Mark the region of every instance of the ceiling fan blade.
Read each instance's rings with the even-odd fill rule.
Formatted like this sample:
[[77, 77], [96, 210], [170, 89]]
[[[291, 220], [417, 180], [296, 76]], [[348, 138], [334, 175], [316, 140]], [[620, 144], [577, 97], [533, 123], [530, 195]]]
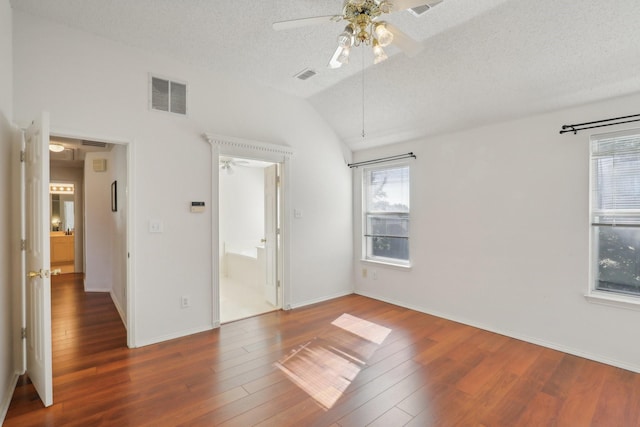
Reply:
[[390, 5], [390, 12], [396, 12], [425, 5], [432, 7], [442, 2], [444, 0], [392, 0], [388, 2]]
[[337, 22], [342, 19], [342, 15], [328, 15], [324, 16], [320, 16], [307, 18], [303, 18], [291, 20], [281, 21], [273, 23], [273, 29], [277, 31], [303, 27], [312, 25], [316, 25], [325, 23], [333, 21], [333, 22]]
[[387, 22], [385, 25], [389, 31], [391, 31], [394, 35], [392, 44], [394, 44], [404, 52], [407, 56], [412, 57], [416, 56], [423, 48], [422, 44], [413, 39], [398, 29], [398, 28]]

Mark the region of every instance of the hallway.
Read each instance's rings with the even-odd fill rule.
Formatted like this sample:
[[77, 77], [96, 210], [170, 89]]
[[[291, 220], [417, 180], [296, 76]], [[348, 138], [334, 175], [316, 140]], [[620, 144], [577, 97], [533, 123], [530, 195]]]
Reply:
[[[52, 343], [54, 396], [55, 402], [62, 402], [78, 384], [74, 381], [84, 376], [95, 373], [97, 365], [107, 359], [121, 357], [128, 350], [126, 346], [126, 330], [118, 313], [108, 293], [84, 293], [83, 288], [82, 274], [65, 274], [52, 277]], [[20, 379], [14, 394], [5, 425], [30, 425], [31, 414], [37, 419], [43, 419], [37, 410], [42, 409], [42, 405], [33, 386], [24, 374]], [[15, 416], [19, 421], [15, 424], [11, 421]]]

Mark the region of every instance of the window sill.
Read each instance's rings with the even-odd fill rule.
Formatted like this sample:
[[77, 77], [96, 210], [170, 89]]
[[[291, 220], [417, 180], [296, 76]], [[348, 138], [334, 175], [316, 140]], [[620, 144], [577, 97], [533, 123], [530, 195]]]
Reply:
[[404, 271], [409, 271], [412, 269], [412, 265], [410, 263], [408, 264], [399, 264], [381, 261], [372, 260], [368, 259], [361, 259], [360, 261], [363, 263], [371, 264], [376, 265], [387, 267]]
[[640, 297], [629, 296], [617, 294], [612, 294], [607, 292], [593, 291], [585, 295], [585, 299], [591, 303], [609, 306], [619, 308], [623, 308], [633, 310], [640, 311]]

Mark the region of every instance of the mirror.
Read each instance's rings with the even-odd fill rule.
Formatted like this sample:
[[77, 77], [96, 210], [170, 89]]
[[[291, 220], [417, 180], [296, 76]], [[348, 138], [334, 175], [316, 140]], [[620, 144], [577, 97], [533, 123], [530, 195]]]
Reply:
[[72, 184], [50, 184], [50, 199], [51, 213], [50, 217], [51, 221], [51, 232], [67, 232], [72, 235], [75, 227], [74, 208], [74, 190]]

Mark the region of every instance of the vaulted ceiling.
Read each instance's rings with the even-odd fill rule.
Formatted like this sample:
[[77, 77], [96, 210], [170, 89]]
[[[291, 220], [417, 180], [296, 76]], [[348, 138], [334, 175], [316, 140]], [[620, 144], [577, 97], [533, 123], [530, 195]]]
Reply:
[[[410, 59], [393, 47], [388, 48], [389, 60], [373, 66], [370, 48], [354, 48], [350, 63], [335, 71], [325, 67], [336, 47], [336, 37], [344, 29], [344, 21], [274, 32], [272, 22], [313, 16], [341, 14], [343, 0], [46, 0], [11, 0], [13, 8], [133, 46], [173, 57], [191, 64], [256, 82], [308, 100], [352, 149], [360, 149], [538, 113], [640, 91], [639, 0], [594, 1], [530, 0], [446, 0], [418, 18], [405, 11], [392, 14], [386, 19], [422, 44], [423, 51]], [[292, 76], [308, 67], [318, 74], [304, 82]]]

